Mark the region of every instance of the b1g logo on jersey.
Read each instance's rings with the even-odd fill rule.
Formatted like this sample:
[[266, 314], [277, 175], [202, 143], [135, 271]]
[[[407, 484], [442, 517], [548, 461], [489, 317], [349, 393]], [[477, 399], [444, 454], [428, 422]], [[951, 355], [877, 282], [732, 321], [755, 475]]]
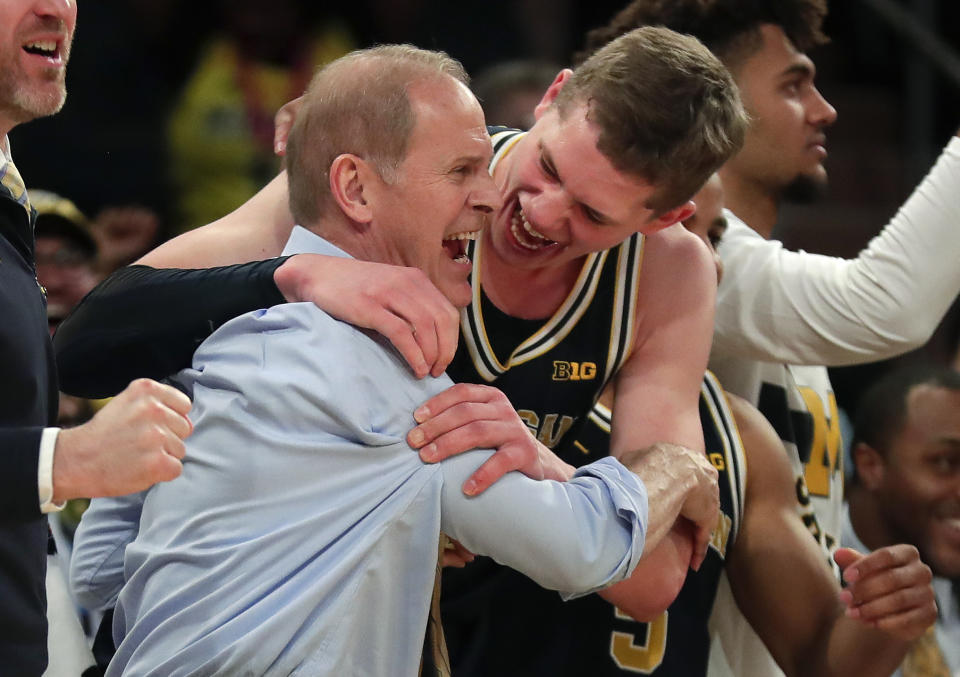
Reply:
[[597, 372], [597, 365], [593, 362], [572, 362], [555, 360], [553, 363], [554, 371], [553, 369], [552, 380], [557, 381], [573, 381], [592, 380], [596, 378]]

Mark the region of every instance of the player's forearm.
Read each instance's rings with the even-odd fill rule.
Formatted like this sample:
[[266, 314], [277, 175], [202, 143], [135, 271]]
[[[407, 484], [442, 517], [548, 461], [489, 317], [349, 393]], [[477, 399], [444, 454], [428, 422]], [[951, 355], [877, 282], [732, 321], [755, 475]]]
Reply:
[[247, 264], [200, 270], [156, 269], [144, 266], [132, 266], [116, 272], [92, 291], [63, 323], [53, 339], [63, 392], [85, 397], [107, 397], [117, 393], [137, 377], [163, 378], [189, 365], [195, 348], [221, 324], [245, 312], [284, 302], [273, 281], [273, 273], [286, 259], [280, 258]]
[[796, 674], [800, 677], [845, 677], [851, 675], [862, 677], [889, 677], [902, 662], [908, 647], [907, 643], [870, 627], [861, 622], [839, 614], [835, 621], [823, 637], [821, 645], [797, 658]]
[[652, 553], [643, 557], [629, 579], [598, 592], [600, 596], [637, 620], [643, 622], [651, 622], [671, 605], [683, 586], [688, 571], [693, 549], [692, 525], [685, 520], [680, 520]]

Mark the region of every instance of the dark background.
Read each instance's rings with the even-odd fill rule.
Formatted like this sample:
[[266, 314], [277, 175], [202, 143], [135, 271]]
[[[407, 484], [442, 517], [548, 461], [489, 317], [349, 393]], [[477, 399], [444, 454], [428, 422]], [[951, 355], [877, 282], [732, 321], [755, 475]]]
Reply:
[[[231, 18], [258, 7], [308, 6], [309, 22], [342, 21], [359, 47], [378, 42], [411, 42], [423, 47], [443, 49], [462, 61], [472, 75], [500, 60], [531, 57], [566, 64], [587, 30], [605, 22], [623, 3], [606, 0], [487, 0], [483, 2], [439, 0], [360, 0], [350, 3], [309, 2], [245, 0], [198, 2], [179, 0], [100, 0], [80, 3], [78, 26], [68, 77], [69, 98], [61, 115], [20, 127], [11, 134], [17, 164], [33, 188], [52, 189], [71, 198], [91, 216], [105, 205], [138, 203], [154, 208], [164, 219], [169, 215], [170, 198], [165, 155], [165, 121], [179, 88], [189, 74], [204, 40]], [[818, 86], [839, 111], [838, 123], [828, 132], [830, 190], [817, 206], [792, 206], [785, 209], [777, 234], [791, 247], [851, 257], [886, 223], [960, 124], [960, 87], [932, 68], [929, 61], [880, 19], [867, 0], [834, 0], [825, 29], [833, 42], [811, 54], [818, 66]], [[916, 15], [925, 17], [933, 32], [954, 50], [960, 47], [960, 4], [954, 0], [891, 0]], [[952, 312], [927, 351], [940, 358], [957, 348], [957, 312]], [[867, 372], [836, 375], [839, 390], [868, 376]]]

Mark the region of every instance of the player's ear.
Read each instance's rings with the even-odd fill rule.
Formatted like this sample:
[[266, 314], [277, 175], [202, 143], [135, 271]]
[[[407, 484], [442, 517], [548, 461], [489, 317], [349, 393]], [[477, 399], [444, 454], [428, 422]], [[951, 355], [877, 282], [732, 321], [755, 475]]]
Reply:
[[871, 446], [863, 442], [858, 442], [852, 450], [852, 456], [857, 476], [861, 485], [869, 491], [876, 491], [883, 482], [885, 471], [885, 462], [883, 456]]
[[347, 153], [336, 157], [331, 164], [329, 175], [329, 183], [332, 196], [338, 207], [348, 218], [357, 223], [369, 223], [372, 219], [372, 212], [369, 194], [372, 190], [371, 179], [375, 172], [363, 159], [355, 155]]
[[557, 75], [552, 83], [548, 88], [534, 110], [535, 119], [539, 120], [556, 98], [560, 91], [574, 72], [570, 69], [563, 69]]
[[692, 201], [687, 201], [685, 204], [667, 211], [649, 220], [645, 225], [641, 232], [648, 235], [680, 222], [685, 221], [693, 216], [696, 211], [696, 204]]

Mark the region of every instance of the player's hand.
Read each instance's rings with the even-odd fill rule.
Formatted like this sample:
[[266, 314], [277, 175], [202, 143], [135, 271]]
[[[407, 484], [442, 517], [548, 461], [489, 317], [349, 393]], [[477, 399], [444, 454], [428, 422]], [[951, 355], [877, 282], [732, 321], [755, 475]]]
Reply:
[[913, 545], [900, 544], [882, 548], [865, 555], [848, 548], [839, 548], [833, 556], [840, 568], [847, 587], [839, 594], [846, 607], [846, 616], [860, 620], [905, 642], [919, 638], [937, 618], [937, 607], [931, 583], [932, 575], [931, 569], [920, 560], [918, 550]]
[[442, 567], [448, 567], [463, 568], [475, 559], [475, 554], [467, 549], [458, 541], [452, 538], [448, 538], [443, 554]]
[[420, 269], [360, 261], [353, 259], [312, 254], [300, 254], [292, 257], [279, 267], [274, 275], [275, 283], [286, 300], [291, 302], [310, 301], [335, 318], [354, 325], [374, 330], [388, 339], [407, 361], [417, 378], [422, 378], [429, 374], [440, 377], [454, 356], [459, 336], [459, 315], [457, 310]]
[[274, 146], [274, 150], [275, 154], [281, 156], [285, 155], [287, 142], [289, 135], [291, 129], [303, 102], [303, 95], [284, 104], [278, 111], [274, 120], [275, 125]]
[[124, 495], [144, 490], [157, 482], [172, 480], [181, 474], [185, 447], [183, 440], [192, 432], [192, 425], [187, 416], [191, 407], [190, 399], [175, 388], [147, 379], [138, 379], [110, 401], [88, 422], [75, 428], [62, 430], [58, 435], [53, 464], [54, 502], [75, 498]]
[[420, 450], [420, 456], [426, 462], [436, 462], [457, 454], [477, 448], [492, 448], [495, 452], [462, 486], [466, 495], [478, 495], [509, 471], [517, 470], [534, 479], [568, 479], [573, 470], [534, 438], [505, 395], [498, 389], [488, 386], [472, 384], [457, 384], [425, 402], [413, 413], [418, 425], [408, 433], [407, 440], [412, 447]]

